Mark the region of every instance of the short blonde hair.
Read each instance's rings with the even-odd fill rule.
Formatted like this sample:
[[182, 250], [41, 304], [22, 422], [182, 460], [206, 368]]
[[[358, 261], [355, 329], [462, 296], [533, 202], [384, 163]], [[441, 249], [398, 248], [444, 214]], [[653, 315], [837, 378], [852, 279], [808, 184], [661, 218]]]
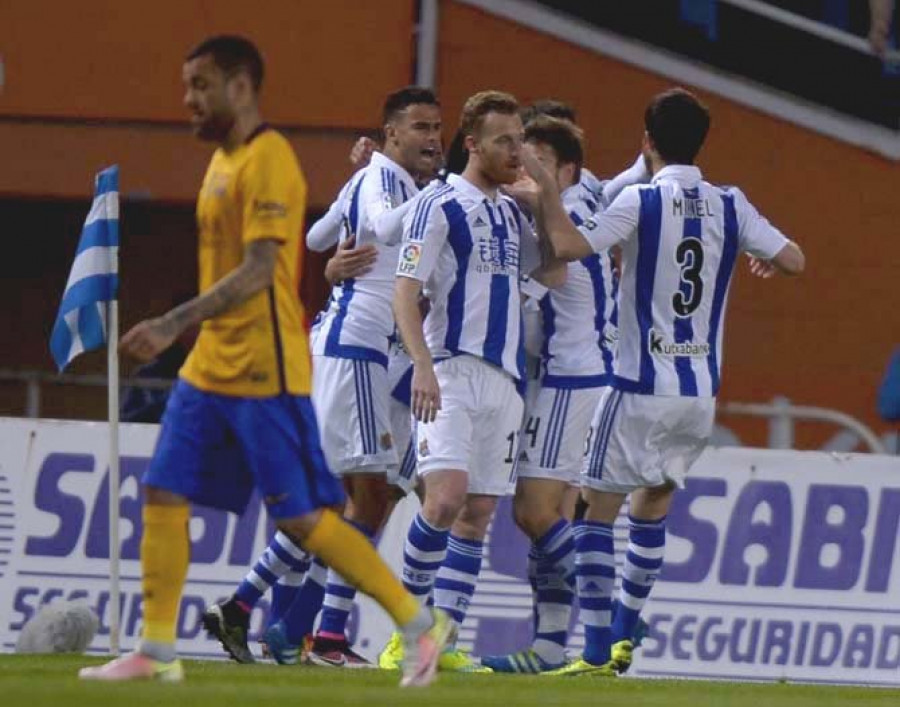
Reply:
[[515, 97], [508, 93], [490, 90], [477, 93], [468, 99], [463, 108], [460, 121], [460, 131], [465, 135], [476, 135], [482, 125], [487, 114], [492, 112], [507, 115], [517, 115], [519, 110], [519, 104]]

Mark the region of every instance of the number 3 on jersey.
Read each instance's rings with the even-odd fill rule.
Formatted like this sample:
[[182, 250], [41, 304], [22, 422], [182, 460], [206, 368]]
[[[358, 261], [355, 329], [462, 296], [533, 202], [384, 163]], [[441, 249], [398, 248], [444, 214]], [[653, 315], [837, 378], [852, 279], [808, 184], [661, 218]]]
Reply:
[[678, 291], [674, 294], [672, 299], [673, 309], [678, 317], [689, 317], [699, 306], [702, 300], [703, 292], [703, 283], [701, 275], [704, 259], [703, 247], [701, 241], [695, 238], [685, 238], [679, 242], [675, 254], [675, 259], [681, 270], [680, 274], [681, 284]]

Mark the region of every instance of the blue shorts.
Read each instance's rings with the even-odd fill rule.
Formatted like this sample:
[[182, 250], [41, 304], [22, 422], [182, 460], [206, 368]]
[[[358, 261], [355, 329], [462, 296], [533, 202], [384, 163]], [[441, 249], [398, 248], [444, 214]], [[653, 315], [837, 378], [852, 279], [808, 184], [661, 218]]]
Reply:
[[161, 429], [152, 460], [142, 480], [144, 484], [184, 496], [194, 503], [242, 514], [256, 485], [270, 514], [275, 519], [300, 516], [320, 508], [337, 505], [344, 501], [342, 483], [329, 470], [322, 451], [313, 407], [308, 397], [284, 394], [267, 398], [235, 397], [201, 391], [180, 379], [173, 389], [163, 416]]

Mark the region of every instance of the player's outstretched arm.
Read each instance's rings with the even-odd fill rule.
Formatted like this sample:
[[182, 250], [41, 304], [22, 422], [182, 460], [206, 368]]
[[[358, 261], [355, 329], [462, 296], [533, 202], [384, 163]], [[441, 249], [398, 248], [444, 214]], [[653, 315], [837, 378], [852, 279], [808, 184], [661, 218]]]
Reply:
[[570, 261], [579, 260], [593, 253], [593, 248], [571, 221], [563, 206], [557, 185], [553, 177], [527, 149], [522, 149], [522, 163], [530, 177], [538, 186], [539, 205], [536, 215], [540, 227], [546, 235], [552, 247], [555, 257], [562, 261]]
[[432, 422], [441, 407], [440, 389], [434, 370], [432, 357], [425, 340], [422, 328], [422, 317], [419, 300], [422, 287], [421, 282], [410, 277], [398, 276], [395, 282], [393, 305], [395, 320], [405, 349], [413, 363], [413, 373], [411, 385], [411, 407], [413, 414], [419, 422]]
[[778, 270], [781, 274], [792, 276], [798, 275], [803, 272], [805, 265], [805, 257], [799, 246], [794, 241], [790, 241], [772, 258], [771, 262]]
[[273, 239], [258, 239], [246, 244], [242, 264], [220, 280], [207, 291], [171, 310], [163, 316], [141, 322], [130, 330], [121, 340], [120, 351], [141, 361], [150, 361], [169, 346], [185, 329], [233, 309], [273, 283], [275, 265], [280, 242]]

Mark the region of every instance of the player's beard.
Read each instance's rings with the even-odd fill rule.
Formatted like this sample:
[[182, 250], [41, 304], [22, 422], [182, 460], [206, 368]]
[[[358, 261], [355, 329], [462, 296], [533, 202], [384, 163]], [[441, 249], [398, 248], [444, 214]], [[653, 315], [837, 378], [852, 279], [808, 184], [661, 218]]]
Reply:
[[503, 163], [493, 164], [489, 165], [489, 170], [485, 170], [489, 178], [495, 183], [499, 185], [512, 184], [518, 179], [518, 169], [508, 167], [505, 160]]
[[229, 113], [221, 112], [213, 112], [205, 120], [195, 127], [195, 133], [198, 138], [205, 141], [222, 142], [227, 137], [234, 125], [235, 121], [235, 117]]
[[407, 147], [403, 155], [404, 165], [412, 173], [419, 176], [424, 180], [428, 181], [436, 175], [442, 164], [442, 160], [441, 151], [439, 146], [434, 149], [434, 153], [431, 157], [427, 157], [422, 153], [426, 146], [420, 145]]

